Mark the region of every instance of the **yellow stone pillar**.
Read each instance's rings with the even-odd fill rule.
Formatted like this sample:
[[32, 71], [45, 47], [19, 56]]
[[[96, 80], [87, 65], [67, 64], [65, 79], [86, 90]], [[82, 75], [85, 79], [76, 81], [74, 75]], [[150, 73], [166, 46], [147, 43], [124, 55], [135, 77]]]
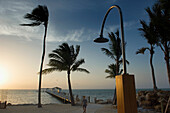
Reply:
[[116, 77], [116, 87], [117, 103], [117, 109], [118, 113], [137, 113], [137, 108], [136, 93], [135, 84], [134, 75], [119, 75], [117, 76]]

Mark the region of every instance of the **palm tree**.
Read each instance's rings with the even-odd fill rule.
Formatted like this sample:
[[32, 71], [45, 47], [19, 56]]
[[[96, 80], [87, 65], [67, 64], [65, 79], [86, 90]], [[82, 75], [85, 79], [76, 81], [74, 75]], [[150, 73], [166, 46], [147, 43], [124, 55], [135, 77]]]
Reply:
[[[115, 78], [116, 76], [116, 65], [114, 64], [110, 64], [109, 66], [108, 64], [108, 69], [105, 70], [105, 73], [108, 73], [109, 75], [105, 77], [108, 78]], [[118, 74], [119, 75], [124, 71], [121, 69]]]
[[156, 92], [157, 88], [156, 83], [154, 69], [152, 61], [153, 62], [154, 47], [155, 48], [154, 46], [157, 44], [158, 40], [155, 28], [153, 24], [152, 23], [151, 21], [148, 26], [146, 23], [146, 22], [141, 20], [140, 23], [142, 24], [142, 28], [139, 28], [139, 29], [142, 33], [142, 35], [147, 41], [150, 46], [150, 48], [146, 47], [144, 47], [140, 49], [136, 52], [136, 54], [140, 54], [138, 53], [144, 54], [146, 49], [147, 50], [150, 52], [150, 64], [152, 73], [153, 87], [153, 88]]
[[103, 52], [105, 54], [109, 57], [115, 60], [116, 64], [116, 76], [118, 74], [120, 65], [120, 62], [122, 62], [121, 55], [122, 57], [122, 53], [121, 49], [122, 51], [121, 46], [121, 40], [119, 36], [119, 31], [117, 30], [115, 34], [117, 35], [115, 36], [113, 32], [109, 33], [108, 34], [111, 41], [111, 43], [109, 45], [109, 49], [105, 48], [101, 48], [101, 49]]
[[39, 83], [38, 99], [38, 106], [39, 108], [42, 107], [41, 102], [41, 87], [42, 71], [43, 65], [45, 54], [45, 48], [46, 36], [47, 32], [48, 20], [49, 14], [47, 6], [43, 6], [39, 5], [34, 9], [32, 10], [31, 14], [29, 13], [28, 13], [23, 17], [26, 19], [33, 21], [32, 23], [28, 24], [19, 24], [22, 26], [38, 26], [42, 24], [44, 25], [45, 29], [43, 43], [43, 49], [41, 63], [40, 68]]
[[80, 50], [80, 46], [78, 45], [77, 44], [76, 49], [74, 49], [74, 45], [70, 46], [66, 43], [62, 43], [64, 44], [58, 46], [60, 47], [52, 51], [53, 52], [49, 54], [49, 55], [50, 60], [49, 61], [48, 66], [51, 66], [48, 68], [43, 70], [43, 74], [47, 74], [52, 72], [55, 71], [67, 71], [68, 80], [69, 94], [70, 92], [71, 104], [72, 106], [76, 104], [74, 104], [74, 99], [73, 97], [71, 85], [70, 76], [71, 71], [77, 71], [89, 73], [89, 71], [83, 68], [79, 68], [80, 65], [86, 62], [85, 61], [84, 59], [77, 60], [77, 56], [78, 56]]
[[160, 47], [164, 54], [164, 58], [166, 63], [168, 78], [169, 78], [169, 85], [170, 83], [170, 65], [169, 67], [170, 57], [169, 55], [170, 51], [170, 24], [169, 19], [170, 21], [170, 1], [168, 0], [159, 0], [158, 2], [153, 5], [152, 9], [149, 8], [149, 6], [146, 10], [150, 18], [151, 23], [152, 22], [156, 29], [157, 35], [158, 33], [157, 37], [159, 38], [158, 45]]
[[[116, 37], [113, 32], [109, 33], [108, 34], [111, 41], [109, 44], [109, 49], [105, 48], [101, 48], [101, 49], [103, 52], [105, 54], [109, 57], [115, 60], [116, 64], [115, 71], [116, 69], [115, 75], [118, 75], [119, 73], [120, 64], [122, 63], [122, 58], [121, 60], [122, 53], [121, 44], [121, 40], [119, 36], [119, 32], [117, 29], [116, 33], [115, 31]], [[114, 95], [113, 102], [113, 104], [116, 104], [116, 95]], [[116, 86], [115, 89], [116, 91]]]
[[[122, 74], [123, 70], [121, 69], [118, 74], [116, 74], [116, 65], [114, 64], [110, 64], [109, 66], [108, 64], [108, 69], [105, 70], [105, 73], [108, 73], [109, 75], [105, 77], [108, 78], [115, 78], [117, 76], [115, 75], [119, 75]], [[113, 102], [115, 105], [117, 98], [115, 95], [116, 95], [116, 88], [115, 88]]]

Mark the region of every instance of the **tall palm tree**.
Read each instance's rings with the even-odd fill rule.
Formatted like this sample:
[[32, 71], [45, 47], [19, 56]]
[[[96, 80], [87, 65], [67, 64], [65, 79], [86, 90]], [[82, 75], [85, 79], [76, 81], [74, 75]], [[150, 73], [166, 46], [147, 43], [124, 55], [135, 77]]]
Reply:
[[42, 73], [43, 65], [45, 54], [45, 48], [46, 38], [47, 30], [48, 22], [49, 14], [47, 6], [43, 6], [39, 5], [34, 9], [33, 9], [31, 13], [27, 13], [24, 17], [26, 19], [33, 21], [32, 23], [28, 24], [19, 24], [22, 26], [32, 26], [32, 27], [41, 25], [42, 24], [44, 25], [45, 29], [43, 43], [43, 49], [41, 63], [40, 68], [39, 83], [38, 99], [38, 106], [39, 108], [42, 107], [41, 102], [41, 85]]
[[[111, 41], [109, 44], [109, 49], [105, 48], [101, 48], [101, 49], [103, 52], [105, 54], [109, 57], [115, 60], [116, 64], [116, 71], [115, 75], [118, 75], [119, 73], [120, 64], [122, 63], [122, 58], [121, 60], [122, 53], [121, 44], [121, 40], [119, 36], [119, 32], [117, 29], [116, 33], [115, 31], [116, 37], [113, 32], [109, 33], [108, 34], [109, 37]], [[114, 95], [113, 102], [113, 104], [116, 104], [116, 95]], [[115, 90], [116, 92], [116, 88], [115, 86]]]
[[170, 17], [170, 1], [168, 0], [159, 0], [158, 2], [153, 5], [152, 9], [149, 8], [149, 6], [146, 10], [150, 18], [151, 23], [152, 22], [156, 29], [157, 35], [158, 33], [157, 37], [159, 38], [158, 45], [160, 47], [164, 54], [164, 58], [166, 63], [168, 78], [169, 78], [169, 85], [170, 83], [170, 64], [169, 66], [170, 58], [170, 54], [169, 56], [170, 50], [170, 21], [169, 23]]
[[[116, 65], [114, 64], [110, 64], [109, 66], [108, 64], [108, 69], [105, 70], [105, 73], [108, 73], [109, 75], [105, 77], [108, 78], [114, 78], [117, 76], [115, 75], [119, 75], [122, 74], [123, 70], [121, 69], [118, 74], [116, 74]], [[115, 96], [114, 96], [113, 100], [113, 104], [116, 104], [117, 97]], [[115, 87], [114, 95], [117, 95], [116, 94], [116, 89]]]
[[144, 54], [146, 49], [147, 50], [150, 52], [150, 64], [152, 73], [153, 87], [154, 90], [157, 90], [157, 86], [156, 83], [154, 69], [152, 61], [153, 62], [154, 47], [155, 48], [154, 46], [157, 44], [158, 40], [155, 28], [152, 22], [148, 23], [150, 24], [148, 26], [145, 21], [141, 20], [140, 23], [142, 24], [142, 28], [139, 28], [139, 29], [142, 33], [142, 35], [147, 41], [150, 46], [150, 48], [146, 47], [144, 47], [140, 49], [136, 52], [136, 54], [140, 54], [138, 53]]
[[101, 49], [103, 52], [105, 54], [109, 57], [115, 60], [116, 64], [116, 76], [118, 74], [120, 66], [120, 62], [122, 62], [121, 55], [122, 57], [122, 53], [121, 49], [122, 51], [121, 46], [121, 40], [119, 36], [119, 31], [117, 30], [115, 34], [117, 35], [115, 36], [113, 32], [109, 33], [108, 34], [109, 37], [111, 42], [109, 44], [109, 49], [105, 48], [101, 48]]
[[142, 24], [142, 28], [139, 28], [140, 32], [141, 30], [142, 35], [147, 41], [147, 42], [150, 46], [150, 48], [146, 47], [144, 47], [140, 49], [136, 52], [136, 54], [140, 54], [138, 53], [144, 54], [146, 49], [147, 50], [150, 52], [150, 63], [152, 75], [153, 85], [153, 89], [156, 90], [157, 90], [157, 86], [156, 83], [154, 70], [153, 61], [154, 48], [156, 47], [153, 47], [157, 44], [158, 40], [155, 28], [153, 24], [152, 23], [151, 21], [148, 26], [146, 23], [146, 22], [141, 20], [140, 23]]
[[48, 64], [49, 68], [43, 70], [43, 74], [47, 74], [52, 72], [55, 71], [67, 71], [68, 83], [70, 96], [71, 100], [71, 104], [72, 106], [76, 104], [74, 104], [74, 99], [73, 97], [71, 83], [70, 79], [70, 75], [71, 71], [77, 71], [89, 73], [89, 71], [83, 68], [79, 68], [80, 65], [86, 62], [85, 61], [84, 59], [77, 60], [77, 56], [78, 56], [80, 50], [80, 46], [78, 45], [77, 44], [76, 49], [74, 49], [74, 45], [70, 46], [66, 43], [62, 43], [64, 44], [58, 46], [60, 47], [52, 51], [53, 52], [49, 54], [49, 57], [50, 59]]

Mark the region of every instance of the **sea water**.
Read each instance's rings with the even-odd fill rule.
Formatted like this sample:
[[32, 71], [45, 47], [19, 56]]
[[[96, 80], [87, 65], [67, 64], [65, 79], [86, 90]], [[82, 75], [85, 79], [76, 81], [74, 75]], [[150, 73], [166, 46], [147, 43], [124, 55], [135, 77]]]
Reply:
[[[4, 101], [5, 100], [9, 103], [13, 104], [11, 105], [24, 104], [37, 104], [38, 102], [38, 90], [0, 90], [0, 100]], [[55, 98], [45, 92], [41, 92], [41, 95], [42, 99], [41, 97], [42, 104], [47, 104], [56, 103], [60, 104], [62, 103]]]
[[[37, 104], [38, 100], [38, 90], [0, 90], [0, 101], [6, 101], [14, 105], [21, 104]], [[94, 102], [94, 98], [105, 100], [110, 99], [112, 99], [114, 94], [114, 90], [112, 89], [75, 89], [77, 90], [73, 90], [74, 97], [78, 96], [81, 100], [82, 96], [84, 96], [89, 97], [90, 95], [91, 102]], [[45, 92], [41, 92], [41, 98], [42, 104], [62, 104], [62, 102], [58, 100], [54, 97], [50, 95]], [[70, 93], [69, 92], [68, 90], [62, 90], [62, 92]]]
[[[37, 104], [38, 102], [38, 90], [0, 90], [0, 101], [6, 101], [14, 105], [21, 104]], [[92, 102], [94, 102], [94, 98], [105, 100], [109, 99], [113, 99], [114, 93], [114, 89], [74, 89], [73, 92], [74, 96], [78, 95], [81, 100], [82, 95], [83, 96], [87, 96], [86, 97], [90, 96], [91, 103]], [[61, 102], [54, 97], [50, 95], [45, 92], [41, 92], [41, 97], [42, 104], [62, 104], [62, 102]], [[62, 90], [62, 92], [64, 92], [68, 93], [68, 90]], [[135, 91], [139, 91], [142, 89], [138, 89]], [[170, 90], [170, 89], [162, 89], [165, 90]], [[147, 89], [143, 89], [141, 90], [145, 90]], [[148, 89], [146, 90], [150, 90], [152, 89]]]
[[[76, 97], [78, 95], [79, 98], [82, 99], [82, 96], [86, 96], [87, 99], [90, 95], [90, 102], [94, 102], [95, 97], [97, 99], [101, 99], [105, 101], [108, 99], [113, 99], [114, 93], [114, 89], [76, 89], [74, 90], [73, 91], [74, 97]], [[62, 90], [65, 92], [69, 93], [68, 90]]]

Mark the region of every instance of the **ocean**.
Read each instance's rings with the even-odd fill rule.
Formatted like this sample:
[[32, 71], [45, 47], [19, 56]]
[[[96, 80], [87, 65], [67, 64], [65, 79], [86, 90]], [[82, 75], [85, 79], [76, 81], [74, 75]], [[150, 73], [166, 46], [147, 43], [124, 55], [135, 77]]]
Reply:
[[[36, 90], [0, 90], [0, 101], [8, 100], [6, 101], [14, 105], [23, 104], [37, 104], [38, 100], [38, 91]], [[82, 96], [86, 96], [86, 97], [90, 96], [91, 103], [92, 102], [94, 102], [94, 98], [105, 100], [110, 99], [112, 99], [114, 94], [114, 89], [74, 89], [73, 92], [74, 96], [78, 95], [80, 99]], [[50, 95], [45, 92], [43, 92], [41, 93], [42, 97], [42, 104], [62, 104], [62, 102], [61, 102], [54, 97]], [[150, 89], [138, 89], [135, 91], [146, 90], [152, 90]], [[62, 90], [62, 92], [64, 92], [68, 93], [68, 90]], [[162, 89], [165, 90], [170, 90], [170, 89]]]

